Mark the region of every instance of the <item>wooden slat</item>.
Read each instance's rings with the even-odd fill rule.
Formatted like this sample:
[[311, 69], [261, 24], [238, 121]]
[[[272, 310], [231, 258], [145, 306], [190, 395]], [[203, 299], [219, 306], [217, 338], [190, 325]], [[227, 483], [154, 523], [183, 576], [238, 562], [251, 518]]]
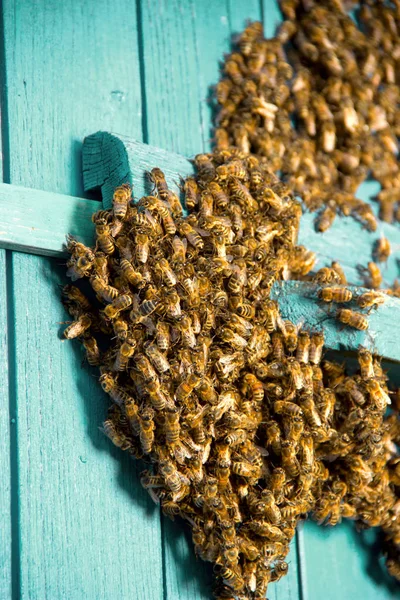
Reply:
[[[163, 597], [160, 523], [151, 501], [139, 484], [138, 471], [142, 468], [117, 451], [99, 430], [108, 403], [87, 366], [82, 367], [82, 354], [79, 345], [59, 340], [60, 322], [67, 318], [59, 301], [59, 284], [65, 283], [65, 267], [47, 259], [13, 253], [11, 266], [15, 321], [19, 488], [19, 518], [21, 529], [21, 590], [16, 590], [15, 598], [49, 600], [114, 599], [117, 595], [122, 598], [159, 600]], [[76, 1], [36, 3], [7, 1], [3, 2], [8, 83], [11, 183], [79, 195], [82, 189], [80, 155], [81, 141], [85, 135], [102, 127], [124, 130], [139, 140], [141, 133], [141, 101], [135, 13], [130, 2], [101, 0], [95, 4]]]
[[336, 599], [393, 600], [399, 597], [400, 587], [398, 583], [387, 574], [383, 560], [378, 558], [381, 550], [380, 544], [375, 529], [361, 533], [357, 532], [353, 524], [347, 521], [333, 528], [318, 526], [314, 523], [308, 522], [301, 526], [298, 533], [301, 561], [302, 599], [310, 599], [338, 600]]
[[[103, 182], [102, 190], [106, 207], [111, 204], [112, 194], [115, 185], [130, 179], [134, 182], [135, 197], [151, 192], [145, 173], [156, 165], [165, 171], [167, 181], [176, 191], [179, 179], [193, 172], [192, 164], [180, 156], [133, 140], [126, 136], [99, 132], [88, 137], [84, 142], [83, 156], [88, 189], [92, 189], [93, 182]], [[318, 258], [317, 267], [329, 265], [333, 259], [339, 261], [351, 283], [355, 285], [365, 285], [365, 276], [360, 266], [365, 266], [372, 258], [373, 247], [381, 236], [385, 236], [391, 244], [393, 252], [388, 261], [383, 265], [382, 270], [385, 285], [389, 286], [398, 275], [397, 253], [399, 248], [399, 226], [380, 222], [377, 232], [370, 232], [363, 228], [361, 224], [349, 217], [337, 217], [332, 227], [323, 234], [316, 232], [314, 227], [315, 213], [306, 213], [302, 216], [298, 242], [316, 253]], [[374, 182], [366, 182], [362, 187], [361, 197], [368, 201], [375, 190]], [[113, 164], [113, 157], [124, 155], [125, 157], [122, 168], [117, 161]], [[119, 145], [119, 151], [109, 153], [108, 148]], [[105, 143], [104, 139], [112, 139], [112, 143]], [[90, 164], [95, 154], [96, 161]], [[109, 171], [113, 174], [109, 182]]]
[[6, 0], [3, 4], [7, 70], [9, 126], [11, 135], [10, 154], [10, 165], [13, 175], [12, 183], [80, 196], [82, 192], [81, 145], [83, 137], [102, 127], [108, 127], [140, 139], [142, 107], [135, 7], [127, 0], [99, 0], [95, 3], [71, 0], [49, 0], [45, 3], [16, 0]]
[[85, 199], [6, 184], [0, 184], [0, 247], [45, 256], [53, 256], [57, 257], [66, 256], [65, 247], [66, 236], [69, 233], [86, 244], [92, 244], [94, 235], [94, 227], [91, 221], [91, 215], [101, 207], [98, 201]]
[[[229, 52], [231, 35], [247, 18], [258, 19], [261, 15], [260, 4], [254, 0], [245, 4], [220, 1], [209, 3], [191, 1], [184, 3], [161, 1], [156, 12], [149, 1], [142, 4], [142, 13], [144, 70], [146, 77], [146, 90], [147, 142], [190, 157], [210, 149], [212, 134], [212, 105], [210, 101], [210, 86], [219, 80], [219, 63], [224, 53]], [[195, 562], [192, 546], [187, 535], [178, 532], [175, 525], [164, 519], [165, 591], [166, 597], [176, 600], [190, 600], [194, 598], [209, 598], [210, 566], [199, 561]], [[137, 145], [127, 147], [125, 138], [125, 147], [134, 182], [139, 181], [134, 191], [138, 198], [149, 187], [139, 187], [144, 179], [140, 169], [160, 166], [166, 173], [167, 182], [174, 188], [179, 177], [192, 173], [192, 165], [178, 160], [177, 156], [160, 155], [152, 150], [144, 155]], [[294, 548], [290, 555], [291, 565], [290, 575], [275, 586], [271, 586], [271, 598], [298, 600], [297, 556]], [[177, 58], [181, 71], [174, 77], [170, 73], [176, 73]], [[160, 161], [149, 165], [149, 158]]]
[[[11, 600], [12, 594], [12, 557], [13, 533], [18, 535], [18, 531], [13, 531], [11, 507], [11, 466], [10, 462], [11, 430], [15, 424], [14, 416], [10, 413], [8, 354], [8, 330], [7, 307], [6, 260], [6, 251], [0, 249], [0, 362], [1, 366], [0, 377], [0, 467], [0, 557], [0, 599]], [[14, 538], [14, 543], [18, 542]]]
[[[323, 329], [327, 348], [334, 350], [353, 351], [362, 346], [389, 360], [400, 361], [400, 350], [398, 341], [393, 334], [393, 324], [400, 322], [400, 299], [386, 295], [385, 303], [377, 309], [373, 309], [368, 315], [366, 311], [361, 311], [368, 319], [369, 327], [367, 331], [360, 331], [343, 325], [335, 319], [336, 310], [340, 307], [346, 307], [360, 312], [355, 301], [345, 305], [329, 304], [318, 300], [317, 295], [320, 286], [313, 284], [294, 281], [289, 282], [277, 282], [274, 286], [271, 297], [278, 301], [283, 316], [295, 323], [303, 322], [306, 328], [312, 330]], [[368, 290], [364, 288], [349, 286], [355, 298]]]

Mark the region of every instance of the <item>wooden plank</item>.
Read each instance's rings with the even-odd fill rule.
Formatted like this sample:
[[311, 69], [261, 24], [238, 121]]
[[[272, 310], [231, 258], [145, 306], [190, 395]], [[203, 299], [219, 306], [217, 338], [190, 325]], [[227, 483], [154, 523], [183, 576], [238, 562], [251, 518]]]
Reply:
[[[0, 483], [0, 599], [11, 600], [12, 596], [13, 554], [13, 548], [18, 548], [18, 532], [13, 525], [11, 508], [12, 504], [12, 490], [10, 452], [12, 431], [15, 427], [15, 417], [10, 411], [11, 406], [9, 392], [8, 343], [7, 293], [6, 270], [6, 251], [0, 249], [0, 362], [1, 366], [0, 379], [0, 470], [1, 474]], [[18, 575], [18, 568], [13, 574]]]
[[380, 551], [380, 543], [375, 530], [363, 532], [357, 532], [353, 524], [348, 520], [333, 528], [319, 526], [311, 522], [307, 522], [300, 526], [298, 534], [301, 559], [302, 598], [311, 599], [337, 600], [338, 597], [345, 599], [357, 599], [391, 600], [399, 597], [399, 584], [387, 574], [382, 559], [378, 559]]
[[85, 138], [83, 148], [83, 170], [85, 190], [101, 189], [104, 208], [111, 208], [113, 192], [118, 185], [128, 182], [134, 185], [134, 195], [136, 199], [151, 193], [153, 186], [147, 174], [153, 167], [158, 166], [164, 171], [168, 185], [176, 192], [179, 193], [179, 178], [193, 174], [193, 165], [189, 160], [181, 155], [142, 143], [126, 136], [100, 131]]
[[[155, 11], [149, 0], [141, 5], [144, 67], [146, 87], [147, 142], [190, 157], [210, 149], [212, 135], [212, 118], [211, 87], [219, 78], [219, 64], [224, 52], [230, 52], [230, 38], [234, 27], [241, 27], [247, 18], [261, 18], [259, 1], [252, 0], [244, 5], [219, 0], [212, 3], [201, 3], [191, 0], [185, 3], [169, 2], [163, 0]], [[164, 520], [165, 597], [180, 600], [209, 598], [210, 566], [193, 560], [193, 550], [187, 536], [177, 530], [175, 524]], [[178, 163], [176, 155], [170, 160], [168, 156], [151, 155], [153, 162], [150, 166], [146, 155], [143, 160], [147, 170], [159, 165], [166, 173], [168, 182], [173, 188], [180, 177], [192, 173], [192, 164]], [[297, 598], [297, 555], [291, 552], [292, 567], [290, 576], [282, 580], [278, 586], [271, 586], [273, 594], [278, 594], [280, 600], [287, 598]], [[141, 162], [139, 147], [126, 151], [131, 169], [137, 169]], [[136, 179], [143, 181], [143, 175], [137, 172]], [[161, 159], [166, 162], [155, 162], [156, 157]]]
[[[381, 356], [393, 361], [400, 361], [400, 351], [398, 341], [393, 334], [393, 324], [400, 322], [400, 299], [386, 295], [385, 303], [377, 309], [372, 309], [369, 315], [366, 311], [361, 311], [368, 319], [369, 327], [367, 331], [360, 331], [342, 325], [335, 317], [336, 309], [345, 307], [356, 311], [360, 311], [355, 301], [345, 305], [329, 304], [318, 300], [317, 293], [320, 288], [319, 285], [294, 281], [275, 283], [270, 297], [278, 301], [283, 316], [295, 323], [303, 322], [305, 327], [310, 330], [324, 330], [326, 349], [346, 351], [353, 351], [362, 346]], [[349, 286], [354, 298], [368, 290], [353, 286]]]
[[91, 2], [68, 0], [64, 2], [53, 0], [42, 3], [5, 0], [3, 7], [6, 42], [5, 53], [8, 75], [10, 146], [10, 166], [13, 176], [12, 183], [79, 196], [82, 192], [81, 155], [81, 144], [83, 137], [102, 127], [122, 132], [140, 139], [142, 111], [136, 18], [136, 13], [129, 0], [97, 0], [94, 7]]
[[[99, 430], [108, 403], [91, 371], [81, 366], [82, 355], [78, 344], [62, 343], [58, 337], [59, 323], [67, 318], [59, 301], [59, 285], [66, 282], [65, 267], [47, 259], [13, 253], [11, 267], [14, 296], [18, 440], [21, 585], [14, 598], [38, 600], [97, 598], [111, 600], [117, 594], [123, 598], [159, 600], [163, 597], [160, 523], [152, 502], [140, 486], [138, 473], [143, 467], [135, 464], [115, 449]], [[39, 4], [6, 0], [3, 5], [8, 83], [11, 183], [78, 195], [82, 192], [80, 156], [81, 141], [85, 135], [102, 127], [123, 130], [139, 140], [141, 135], [141, 96], [135, 13], [127, 0], [100, 0], [94, 8], [92, 3], [50, 0]]]
[[45, 256], [53, 256], [57, 257], [66, 256], [65, 247], [66, 237], [69, 233], [86, 244], [92, 244], [94, 237], [94, 227], [91, 221], [91, 216], [99, 207], [99, 201], [85, 199], [6, 184], [0, 184], [0, 247]]
[[[217, 75], [207, 78], [206, 67], [216, 70], [228, 32], [225, 0], [204, 4], [189, 0], [183, 3], [178, 0], [161, 0], [154, 12], [154, 2], [147, 0], [141, 3], [141, 25], [143, 33], [143, 66], [145, 74], [146, 96], [147, 137], [145, 141], [188, 157], [192, 157], [207, 148], [210, 136], [208, 115], [210, 108], [207, 104], [208, 86], [216, 80]], [[163, 518], [164, 584], [165, 598], [177, 600], [208, 599], [211, 595], [211, 566], [196, 560], [188, 532], [177, 524]], [[187, 161], [178, 163], [176, 155], [171, 160], [164, 154], [172, 169], [166, 168], [167, 181], [175, 189], [180, 176], [192, 173], [192, 165]], [[137, 151], [133, 147], [135, 169], [140, 163]], [[159, 165], [155, 161], [150, 168]], [[128, 157], [132, 156], [127, 148]]]
[[267, 38], [273, 37], [275, 34], [277, 28], [282, 21], [282, 14], [279, 7], [279, 3], [275, 0], [261, 0], [263, 17], [264, 33]]
[[[185, 177], [193, 172], [192, 164], [180, 156], [133, 140], [126, 136], [99, 132], [85, 139], [83, 154], [87, 185], [86, 189], [101, 186], [106, 207], [110, 205], [114, 186], [124, 181], [133, 180], [135, 187], [135, 196], [138, 198], [151, 191], [146, 173], [156, 165], [165, 171], [167, 181], [176, 192], [180, 177]], [[370, 232], [363, 228], [361, 224], [349, 217], [337, 217], [332, 227], [326, 232], [322, 234], [316, 231], [314, 225], [315, 213], [305, 213], [302, 217], [298, 241], [317, 254], [319, 268], [335, 260], [340, 262], [350, 282], [355, 285], [365, 285], [365, 278], [359, 267], [361, 262], [364, 267], [372, 258], [373, 247], [381, 236], [386, 236], [394, 251], [382, 268], [384, 283], [388, 287], [398, 275], [397, 253], [399, 248], [399, 229], [397, 225], [380, 222], [377, 232]], [[361, 198], [367, 200], [376, 192], [372, 181], [363, 184]], [[122, 167], [117, 160], [114, 167], [113, 156], [125, 156]], [[109, 146], [120, 146], [119, 152], [108, 151]], [[104, 138], [112, 136], [112, 143], [104, 143]]]

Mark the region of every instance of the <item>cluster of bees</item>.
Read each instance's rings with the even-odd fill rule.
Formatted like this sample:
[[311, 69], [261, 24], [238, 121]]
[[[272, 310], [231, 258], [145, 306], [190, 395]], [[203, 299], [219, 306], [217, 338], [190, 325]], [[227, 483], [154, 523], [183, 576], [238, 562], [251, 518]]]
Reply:
[[[356, 519], [365, 526], [382, 526], [387, 540], [387, 568], [400, 578], [399, 546], [400, 542], [399, 500], [400, 464], [394, 444], [400, 440], [399, 419], [400, 397], [394, 396], [392, 416], [383, 418], [391, 399], [380, 363], [366, 350], [360, 351], [358, 373], [348, 376], [343, 366], [323, 359], [324, 333], [310, 332], [282, 318], [276, 303], [269, 298], [274, 280], [308, 277], [314, 267], [316, 255], [296, 243], [302, 209], [286, 185], [267, 169], [268, 159], [245, 154], [240, 149], [230, 148], [196, 156], [197, 175], [181, 182], [188, 216], [184, 216], [178, 196], [168, 189], [163, 173], [157, 167], [150, 172], [154, 193], [133, 204], [130, 186], [124, 185], [115, 190], [112, 209], [93, 214], [97, 241], [92, 249], [69, 237], [68, 275], [80, 284], [64, 287], [64, 304], [74, 320], [63, 333], [67, 339], [80, 338], [89, 364], [100, 368], [100, 384], [113, 401], [103, 431], [121, 449], [148, 462], [140, 482], [169, 518], [181, 517], [190, 524], [196, 555], [214, 564], [216, 599], [264, 599], [269, 582], [278, 581], [288, 571], [287, 555], [298, 521], [309, 513], [320, 523], [336, 524], [344, 517]], [[347, 300], [341, 267], [337, 263], [319, 270], [313, 278], [322, 285], [320, 295], [324, 301]]]
[[273, 172], [279, 171], [292, 190], [301, 196], [308, 210], [319, 210], [317, 229], [323, 232], [331, 226], [337, 214], [351, 215], [373, 232], [378, 224], [370, 206], [356, 197], [357, 187], [371, 176], [383, 186], [377, 197], [380, 204], [380, 217], [386, 221], [400, 220], [400, 170], [397, 158], [400, 129], [399, 93], [400, 71], [400, 6], [397, 1], [389, 2], [362, 0], [356, 13], [357, 23], [346, 13], [347, 5], [339, 0], [281, 0], [280, 4], [285, 19], [275, 38], [264, 40], [261, 22], [251, 23], [238, 39], [238, 48], [226, 58], [223, 69], [224, 76], [215, 88], [219, 107], [215, 137], [216, 147], [221, 150], [234, 145], [243, 151], [266, 157]]

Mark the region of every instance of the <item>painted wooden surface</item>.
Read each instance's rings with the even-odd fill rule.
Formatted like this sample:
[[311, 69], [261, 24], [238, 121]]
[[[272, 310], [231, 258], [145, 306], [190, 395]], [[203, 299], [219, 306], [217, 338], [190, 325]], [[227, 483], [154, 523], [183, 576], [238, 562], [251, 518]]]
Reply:
[[[88, 368], [82, 366], [82, 356], [78, 348], [59, 339], [60, 322], [68, 318], [59, 303], [59, 284], [65, 282], [65, 269], [61, 262], [14, 253], [10, 266], [14, 294], [9, 297], [16, 319], [14, 330], [16, 354], [15, 368], [17, 400], [19, 523], [21, 543], [17, 561], [13, 600], [66, 600], [126, 598], [160, 600], [163, 596], [161, 531], [159, 519], [151, 501], [140, 487], [138, 479], [140, 468], [115, 452], [98, 428], [104, 416], [107, 402]], [[76, 195], [81, 192], [81, 141], [85, 135], [102, 127], [123, 130], [139, 140], [141, 133], [141, 99], [136, 25], [130, 2], [54, 2], [3, 2], [3, 11], [9, 103], [8, 127], [10, 155], [10, 183]]]
[[[362, 346], [387, 359], [400, 362], [400, 354], [398, 340], [393, 334], [393, 323], [400, 323], [400, 299], [386, 296], [385, 303], [377, 309], [373, 309], [369, 312], [364, 310], [360, 310], [355, 301], [356, 297], [367, 291], [366, 289], [353, 286], [347, 286], [353, 292], [353, 301], [341, 305], [320, 301], [317, 296], [320, 286], [316, 284], [293, 281], [289, 282], [276, 282], [270, 296], [278, 301], [282, 315], [294, 323], [303, 323], [308, 330], [319, 330], [323, 329], [326, 347], [332, 350], [353, 351]], [[369, 327], [366, 331], [359, 331], [353, 328], [344, 326], [334, 317], [338, 308], [349, 308], [363, 314], [368, 319]]]
[[[5, 410], [0, 413], [2, 431], [0, 450], [7, 450], [7, 428], [18, 433], [11, 438], [12, 456], [1, 457], [2, 479], [0, 492], [9, 497], [9, 481], [14, 481], [12, 547], [2, 544], [4, 531], [9, 540], [9, 525], [1, 514], [1, 569], [0, 598], [7, 600], [110, 600], [117, 597], [138, 600], [191, 600], [210, 597], [210, 567], [195, 561], [185, 530], [162, 519], [140, 487], [137, 474], [139, 468], [122, 456], [97, 430], [107, 403], [76, 345], [60, 341], [57, 335], [65, 315], [58, 302], [58, 284], [65, 282], [63, 261], [0, 251], [0, 258], [7, 256], [7, 313], [11, 318], [9, 325], [12, 393], [11, 406], [16, 406], [15, 424]], [[209, 147], [211, 115], [209, 88], [218, 78], [218, 61], [229, 48], [231, 34], [241, 30], [246, 19], [263, 16], [267, 33], [271, 33], [279, 17], [276, 2], [251, 0], [242, 4], [233, 0], [216, 0], [212, 3], [164, 1], [155, 5], [148, 0], [137, 0], [136, 6], [126, 0], [48, 0], [42, 4], [25, 0], [4, 0], [2, 6], [4, 58], [2, 65], [3, 96], [2, 100], [3, 140], [6, 182], [77, 197], [83, 194], [81, 174], [81, 139], [97, 130], [115, 131], [189, 157]], [[299, 556], [292, 549], [290, 575], [269, 590], [269, 599], [359, 598], [390, 599], [393, 592], [362, 569], [369, 553], [362, 547], [355, 547], [352, 528], [332, 530], [326, 551], [318, 540], [322, 534], [307, 526], [297, 536]], [[361, 228], [351, 225], [348, 234], [358, 236]], [[0, 326], [5, 311], [0, 295]], [[11, 572], [14, 578], [12, 592], [8, 583]], [[5, 268], [0, 271], [0, 286], [4, 279]], [[334, 577], [330, 576], [332, 560], [335, 564]], [[356, 567], [349, 575], [347, 565]]]
[[9, 382], [8, 359], [9, 348], [8, 341], [7, 288], [6, 257], [6, 250], [0, 250], [0, 362], [1, 366], [0, 377], [0, 474], [0, 598], [7, 600], [11, 598], [12, 588], [12, 553], [15, 530], [11, 512], [11, 499], [12, 489], [10, 455], [11, 447], [11, 435], [13, 435], [12, 442], [15, 441], [14, 431], [15, 427], [15, 415], [9, 410], [14, 408], [9, 395]]
[[94, 236], [94, 227], [91, 221], [91, 216], [99, 207], [99, 201], [86, 199], [7, 184], [0, 184], [0, 247], [43, 256], [66, 257], [65, 247], [66, 235], [70, 234], [86, 244], [92, 244]]
[[[144, 129], [144, 142], [190, 158], [211, 147], [212, 106], [209, 101], [210, 95], [210, 86], [218, 80], [219, 72], [218, 65], [222, 55], [230, 50], [230, 39], [235, 30], [230, 23], [244, 23], [246, 19], [261, 17], [259, 1], [250, 0], [246, 3], [235, 2], [233, 7], [223, 0], [212, 2], [165, 0], [158, 1], [156, 11], [152, 0], [143, 0], [140, 4], [141, 32], [142, 36], [145, 90], [144, 113], [146, 117]], [[165, 585], [164, 592], [168, 600], [190, 600], [194, 598], [210, 598], [210, 589], [204, 586], [204, 571], [210, 572], [210, 567], [194, 562], [193, 550], [186, 536], [178, 532], [170, 521], [163, 519], [164, 532], [163, 543], [165, 562]], [[297, 555], [295, 549], [290, 554], [291, 566], [290, 575], [269, 591], [271, 597], [298, 599]], [[175, 163], [175, 172], [180, 175], [181, 163]], [[176, 557], [181, 558], [184, 568], [177, 566]], [[140, 164], [136, 155], [135, 165]]]

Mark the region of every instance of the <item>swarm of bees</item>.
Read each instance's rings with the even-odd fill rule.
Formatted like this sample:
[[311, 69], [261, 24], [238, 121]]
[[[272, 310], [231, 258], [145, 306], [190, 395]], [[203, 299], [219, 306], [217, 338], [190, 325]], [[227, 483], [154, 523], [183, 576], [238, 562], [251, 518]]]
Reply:
[[[281, 0], [285, 20], [274, 40], [264, 40], [261, 23], [251, 23], [238, 39], [238, 49], [227, 58], [215, 93], [220, 107], [215, 134], [216, 151], [195, 156], [196, 175], [180, 182], [186, 210], [157, 167], [149, 175], [154, 186], [153, 193], [134, 202], [128, 183], [115, 190], [112, 208], [93, 214], [97, 241], [92, 249], [69, 237], [68, 276], [75, 282], [64, 287], [63, 301], [73, 320], [64, 331], [65, 338], [81, 340], [89, 364], [100, 369], [100, 385], [113, 401], [102, 430], [116, 446], [147, 463], [140, 482], [167, 517], [185, 519], [191, 528], [196, 555], [214, 565], [216, 599], [246, 600], [265, 598], [268, 585], [288, 573], [287, 555], [298, 521], [308, 515], [321, 524], [337, 525], [343, 518], [355, 519], [359, 527], [382, 527], [387, 570], [400, 581], [400, 391], [388, 392], [387, 378], [378, 358], [362, 347], [358, 354], [358, 370], [353, 374], [324, 356], [324, 334], [285, 320], [269, 294], [276, 279], [313, 280], [319, 298], [343, 325], [364, 331], [368, 328], [367, 313], [385, 302], [380, 266], [392, 253], [388, 240], [382, 237], [373, 249], [373, 259], [363, 272], [368, 290], [355, 298], [337, 261], [314, 272], [316, 254], [296, 243], [302, 209], [294, 195], [300, 194], [308, 210], [320, 210], [316, 226], [322, 233], [332, 225], [337, 213], [354, 216], [373, 232], [378, 225], [370, 206], [355, 197], [357, 186], [370, 174], [383, 185], [378, 197], [384, 221], [400, 220], [400, 175], [397, 158], [398, 113], [399, 3], [362, 1], [358, 16], [364, 32], [347, 16], [340, 0]], [[400, 297], [400, 283], [385, 291]]]
[[[184, 217], [179, 199], [168, 187], [160, 169], [150, 171], [155, 193], [133, 203], [129, 184], [115, 189], [112, 209], [95, 212], [96, 244], [92, 249], [69, 237], [68, 274], [73, 281], [84, 279], [88, 288], [72, 284], [64, 287], [64, 304], [74, 320], [65, 330], [66, 339], [81, 339], [89, 364], [100, 368], [100, 384], [113, 402], [102, 429], [117, 447], [148, 463], [140, 482], [167, 516], [184, 518], [191, 526], [196, 555], [214, 564], [216, 598], [264, 599], [268, 584], [281, 578], [288, 570], [286, 559], [298, 520], [309, 514], [320, 523], [335, 525], [343, 518], [357, 519], [362, 526], [381, 526], [386, 536], [387, 569], [400, 576], [399, 458], [394, 444], [400, 439], [400, 397], [395, 395], [391, 417], [383, 417], [391, 400], [380, 363], [366, 349], [359, 352], [359, 371], [350, 377], [342, 365], [323, 360], [324, 333], [310, 332], [282, 318], [276, 303], [269, 298], [274, 280], [308, 276], [315, 264], [315, 255], [296, 243], [302, 209], [287, 186], [268, 170], [267, 161], [234, 148], [196, 156], [197, 175], [181, 182], [188, 215]], [[326, 302], [351, 300], [349, 289], [321, 286], [320, 296]], [[335, 280], [321, 269], [314, 278], [321, 283], [345, 283], [341, 267], [334, 262]], [[347, 322], [348, 309], [340, 309], [339, 320]]]
[[274, 38], [265, 40], [261, 23], [252, 22], [239, 37], [237, 49], [225, 59], [224, 76], [215, 88], [219, 105], [215, 142], [218, 150], [225, 150], [233, 145], [246, 153], [250, 152], [268, 159], [271, 170], [281, 172], [283, 179], [295, 193], [299, 194], [310, 211], [319, 210], [317, 229], [323, 233], [331, 226], [337, 214], [351, 215], [372, 231], [376, 230], [377, 222], [370, 205], [356, 198], [357, 187], [371, 176], [383, 186], [377, 197], [380, 205], [380, 218], [386, 221], [400, 220], [400, 170], [397, 156], [400, 131], [400, 6], [397, 0], [389, 2], [361, 0], [354, 21], [346, 11], [356, 3], [337, 0], [281, 0], [280, 4], [285, 20]]

